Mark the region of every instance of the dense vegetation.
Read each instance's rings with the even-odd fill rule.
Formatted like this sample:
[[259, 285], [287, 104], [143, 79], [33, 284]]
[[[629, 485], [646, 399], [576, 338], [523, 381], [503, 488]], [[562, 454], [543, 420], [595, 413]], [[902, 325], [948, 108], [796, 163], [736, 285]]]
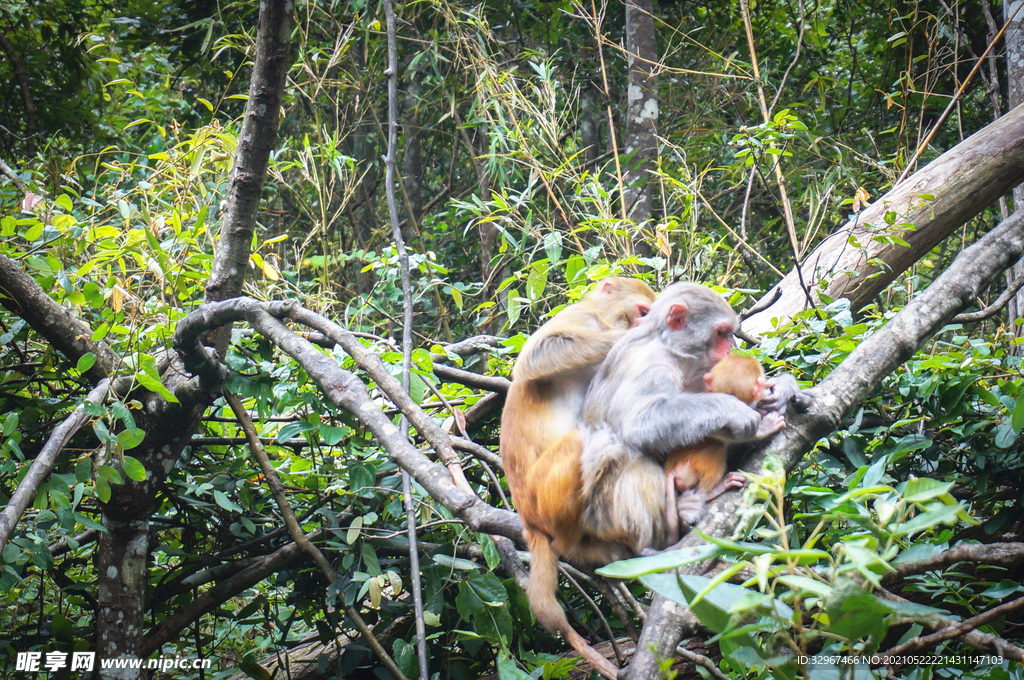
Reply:
[[[189, 402], [172, 382], [187, 377], [171, 345], [180, 325], [209, 295], [221, 224], [236, 208], [229, 189], [253, 72], [260, 3], [9, 0], [0, 11], [0, 370], [0, 497], [8, 501], [60, 426], [105, 376], [122, 386], [79, 408], [89, 421], [64, 446], [2, 551], [0, 630], [6, 669], [20, 652], [97, 651], [113, 579], [100, 568], [119, 535], [111, 521], [137, 521], [145, 581], [125, 597], [143, 628], [118, 641], [118, 652], [211, 658], [211, 669], [178, 671], [182, 677], [280, 677], [390, 677], [352, 622], [357, 611], [406, 677], [418, 677], [406, 509], [396, 454], [367, 423], [326, 395], [313, 370], [253, 325], [237, 323], [221, 356], [229, 372], [223, 387], [244, 403], [302, 527], [338, 572], [332, 583], [294, 543], [234, 411], [216, 388]], [[749, 307], [829, 235], [892, 188], [902, 172], [922, 167], [1011, 109], [1003, 42], [975, 69], [993, 36], [984, 2], [661, 3], [654, 8], [657, 146], [644, 182], [627, 171], [640, 154], [628, 128], [627, 11], [621, 2], [441, 2], [398, 6], [399, 217], [413, 272], [412, 399], [444, 430], [496, 452], [504, 380], [520, 347], [537, 325], [610, 273], [641, 277], [658, 289], [679, 278], [715, 285], [738, 310]], [[667, 562], [612, 566], [629, 588], [615, 590], [580, 572], [562, 594], [577, 630], [630, 643], [652, 591], [688, 603], [706, 628], [686, 644], [727, 677], [780, 677], [1021, 678], [1021, 638], [1024, 385], [1015, 320], [1002, 313], [984, 320], [945, 323], [826, 435], [814, 439], [797, 467], [771, 457], [751, 489], [740, 526], [701, 554], [721, 558], [707, 577], [647, 573]], [[398, 255], [386, 199], [387, 45], [383, 4], [352, 1], [295, 3], [277, 140], [269, 160], [245, 271], [233, 273], [244, 295], [261, 301], [290, 300], [337, 322], [400, 377], [403, 298]], [[493, 523], [485, 531], [429, 494], [426, 480], [413, 475], [430, 678], [581, 677], [561, 640], [537, 629]], [[865, 308], [820, 295], [816, 306], [766, 332], [755, 352], [772, 372], [792, 372], [806, 388], [817, 384], [948, 269], [958, 254], [1014, 211], [1012, 196], [979, 212], [916, 261], [893, 271], [894, 281]], [[497, 458], [463, 443], [461, 466], [473, 490], [492, 508], [510, 508]], [[398, 425], [401, 406], [366, 362], [322, 336], [313, 338], [340, 367], [361, 377], [374, 404]], [[961, 660], [876, 667], [798, 664], [796, 658], [894, 651]], [[1002, 606], [964, 631], [918, 647], [898, 645]], [[624, 182], [649, 193], [650, 214], [630, 212]], [[64, 332], [34, 290], [85, 325]], [[893, 219], [877, 238], [901, 246], [912, 227]], [[688, 658], [669, 672], [712, 677], [712, 671]], [[436, 462], [435, 442], [416, 427], [412, 441]], [[976, 304], [982, 308], [1007, 286], [999, 275]]]

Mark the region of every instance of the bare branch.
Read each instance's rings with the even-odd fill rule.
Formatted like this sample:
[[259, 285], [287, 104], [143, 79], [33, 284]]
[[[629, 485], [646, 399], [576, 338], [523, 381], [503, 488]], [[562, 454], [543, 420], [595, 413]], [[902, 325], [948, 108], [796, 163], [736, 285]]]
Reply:
[[441, 364], [435, 364], [433, 367], [435, 375], [443, 380], [478, 389], [482, 389], [503, 394], [507, 392], [511, 383], [508, 379], [494, 376], [486, 376]]
[[[1008, 603], [1000, 605], [979, 615], [961, 622], [952, 622], [947, 626], [930, 635], [924, 636], [917, 636], [882, 653], [882, 657], [891, 657], [891, 665], [898, 667], [906, 664], [905, 655], [918, 650], [930, 648], [944, 641], [961, 636], [978, 628], [1000, 617], [1020, 609], [1024, 607], [1024, 596]], [[1019, 661], [1024, 661], [1024, 650], [1015, 646], [1007, 644], [998, 650], [1001, 655]]]
[[96, 356], [96, 362], [86, 373], [91, 380], [98, 381], [109, 377], [122, 361], [103, 341], [91, 341], [93, 329], [73, 316], [70, 312], [55, 301], [11, 259], [0, 255], [0, 304], [13, 314], [21, 317], [56, 349], [74, 363], [89, 352]]
[[882, 584], [889, 584], [913, 575], [946, 568], [958, 562], [973, 562], [991, 566], [1012, 567], [1024, 562], [1024, 543], [1010, 543], [977, 544], [960, 544], [953, 548], [941, 552], [925, 560], [892, 565], [896, 572], [885, 573], [882, 578]]
[[18, 189], [24, 192], [28, 191], [28, 186], [8, 164], [0, 157], [0, 174], [7, 176]]
[[[289, 302], [261, 303], [246, 297], [223, 302], [204, 305], [180, 322], [175, 337], [175, 348], [186, 357], [190, 366], [212, 360], [199, 343], [200, 334], [211, 328], [242, 320], [246, 321], [301, 364], [331, 402], [353, 414], [363, 422], [397, 463], [412, 474], [431, 496], [476, 531], [499, 534], [521, 542], [521, 522], [516, 514], [489, 506], [473, 494], [458, 487], [449, 471], [431, 462], [409, 442], [370, 398], [365, 385], [352, 373], [344, 370], [310, 343], [288, 329], [277, 316], [306, 318], [317, 316]], [[449, 451], [458, 461], [458, 456], [448, 443]], [[441, 431], [444, 442], [448, 436]], [[412, 412], [410, 419], [417, 424]]]
[[[41, 484], [48, 478], [57, 458], [72, 437], [90, 418], [82, 404], [77, 407], [70, 416], [55, 429], [21, 481], [11, 499], [0, 514], [0, 554], [8, 543], [11, 533], [30, 503], [34, 500]], [[109, 386], [109, 381], [104, 378], [89, 394], [84, 401], [99, 404], [105, 399]]]
[[1024, 285], [1024, 274], [1013, 280], [995, 302], [981, 310], [973, 312], [959, 314], [951, 320], [955, 323], [970, 323], [984, 320], [993, 316], [1005, 307], [1008, 302]]

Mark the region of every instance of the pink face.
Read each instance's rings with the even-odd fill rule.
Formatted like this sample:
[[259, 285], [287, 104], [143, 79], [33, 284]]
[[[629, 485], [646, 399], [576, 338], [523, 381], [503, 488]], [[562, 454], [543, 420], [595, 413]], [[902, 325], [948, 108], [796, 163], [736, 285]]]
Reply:
[[644, 317], [647, 315], [650, 310], [650, 305], [646, 303], [636, 303], [631, 323], [631, 327], [635, 327], [639, 325]]
[[713, 331], [711, 348], [708, 357], [710, 366], [715, 364], [729, 354], [735, 346], [735, 342], [733, 334], [734, 330], [733, 325], [728, 322], [724, 321], [715, 327]]

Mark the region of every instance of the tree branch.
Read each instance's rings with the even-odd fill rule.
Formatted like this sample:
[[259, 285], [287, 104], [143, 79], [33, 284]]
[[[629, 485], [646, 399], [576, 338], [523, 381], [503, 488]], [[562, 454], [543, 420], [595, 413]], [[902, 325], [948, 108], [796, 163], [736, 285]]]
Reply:
[[[2, 553], [10, 538], [11, 533], [28, 506], [35, 498], [40, 485], [48, 478], [57, 458], [73, 435], [90, 419], [82, 403], [53, 432], [21, 481], [8, 503], [0, 514], [0, 553]], [[99, 405], [105, 398], [109, 387], [109, 381], [104, 378], [88, 395], [84, 401]]]
[[[787, 427], [748, 459], [742, 469], [757, 473], [768, 456], [776, 456], [787, 470], [791, 470], [807, 450], [838, 427], [844, 415], [865, 399], [883, 378], [911, 357], [924, 341], [938, 331], [975, 298], [994, 276], [1019, 258], [1024, 249], [1024, 212], [1014, 214], [958, 255], [951, 266], [884, 326], [855, 348], [841, 364], [817, 386], [804, 392], [813, 400], [807, 413], [787, 414]], [[689, 610], [658, 595], [652, 604], [628, 678], [660, 678], [659, 661], [670, 657], [683, 635], [697, 630], [699, 625]], [[730, 536], [739, 521], [740, 494], [727, 493], [712, 502], [705, 518], [697, 527], [706, 535]], [[696, 532], [690, 532], [680, 544], [681, 548], [694, 547], [703, 543]], [[708, 567], [706, 562], [685, 566], [681, 571], [688, 574], [700, 574]]]
[[[351, 372], [344, 370], [310, 343], [288, 329], [277, 317], [304, 318], [315, 315], [289, 302], [262, 303], [246, 298], [204, 305], [180, 322], [175, 335], [175, 348], [185, 357], [186, 365], [196, 368], [197, 364], [212, 361], [199, 343], [200, 335], [209, 329], [244, 320], [300, 363], [333, 404], [350, 412], [363, 422], [400, 466], [409, 471], [430, 495], [476, 531], [499, 534], [520, 541], [522, 528], [518, 515], [491, 507], [474, 495], [457, 486], [449, 471], [431, 462], [409, 442], [370, 398], [365, 385]], [[447, 444], [452, 455], [459, 458]]]

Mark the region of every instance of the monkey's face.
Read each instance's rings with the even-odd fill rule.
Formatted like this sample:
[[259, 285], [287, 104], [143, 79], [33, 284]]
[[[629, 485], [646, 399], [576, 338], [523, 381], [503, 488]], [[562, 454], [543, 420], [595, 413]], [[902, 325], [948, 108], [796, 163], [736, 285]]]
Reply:
[[710, 345], [708, 353], [709, 364], [714, 365], [730, 354], [735, 345], [734, 333], [735, 331], [735, 324], [730, 320], [722, 320], [714, 326], [710, 339]]

